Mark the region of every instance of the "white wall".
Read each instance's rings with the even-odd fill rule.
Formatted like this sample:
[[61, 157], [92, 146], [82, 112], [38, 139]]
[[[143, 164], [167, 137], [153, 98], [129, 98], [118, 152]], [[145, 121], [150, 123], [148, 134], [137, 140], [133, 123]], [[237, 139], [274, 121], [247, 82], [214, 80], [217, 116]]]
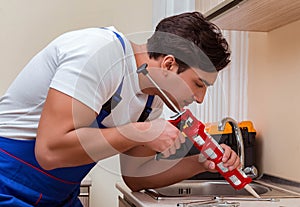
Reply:
[[[130, 0], [123, 1], [119, 0], [49, 0], [0, 0], [0, 85], [0, 97], [4, 93], [9, 85], [27, 62], [41, 49], [57, 36], [67, 31], [89, 27], [97, 27], [113, 25], [118, 29], [125, 34], [131, 34], [130, 37], [136, 36], [141, 37], [140, 33], [152, 30], [152, 1]], [[121, 181], [118, 171], [118, 160], [113, 158], [108, 161], [103, 161], [104, 164], [98, 166], [89, 174], [92, 178], [92, 198], [91, 207], [107, 206], [112, 207], [117, 206], [117, 192], [114, 186], [116, 181]], [[138, 33], [138, 35], [132, 35], [132, 33]]]
[[258, 132], [257, 136], [258, 140], [259, 152], [258, 157], [262, 168], [265, 173], [300, 182], [300, 166], [298, 160], [300, 156], [300, 133], [299, 129], [300, 105], [300, 97], [299, 93], [300, 85], [300, 43], [299, 39], [300, 33], [300, 20], [267, 33], [250, 33], [249, 40], [249, 79], [248, 92], [249, 108], [248, 112], [249, 118], [253, 121]]
[[114, 25], [121, 31], [126, 34], [131, 33], [151, 30], [152, 26], [152, 4], [150, 0], [145, 1], [133, 0], [122, 1], [118, 0], [112, 0], [108, 1], [102, 0], [53, 0], [49, 1], [43, 0], [28, 0], [24, 1], [16, 0], [0, 0], [0, 65], [0, 95], [2, 95], [12, 81], [29, 59], [54, 38], [64, 32], [71, 30], [88, 27], [94, 27]]

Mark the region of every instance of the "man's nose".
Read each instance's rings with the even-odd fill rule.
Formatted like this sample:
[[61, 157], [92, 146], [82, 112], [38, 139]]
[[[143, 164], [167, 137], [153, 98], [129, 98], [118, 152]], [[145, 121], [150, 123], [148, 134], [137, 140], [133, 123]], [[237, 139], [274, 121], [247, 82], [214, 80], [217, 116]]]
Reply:
[[199, 94], [197, 97], [195, 94], [194, 98], [195, 99], [193, 100], [199, 104], [203, 103], [204, 99], [204, 96], [200, 97]]
[[202, 91], [194, 95], [194, 100], [199, 104], [203, 103], [206, 92], [206, 90], [204, 91]]

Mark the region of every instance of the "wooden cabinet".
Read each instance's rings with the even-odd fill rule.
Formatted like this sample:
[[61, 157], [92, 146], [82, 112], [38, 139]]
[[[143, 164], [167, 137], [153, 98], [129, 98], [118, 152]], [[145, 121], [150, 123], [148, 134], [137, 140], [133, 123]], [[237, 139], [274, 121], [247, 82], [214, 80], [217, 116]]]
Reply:
[[81, 185], [80, 190], [79, 198], [83, 206], [84, 207], [89, 207], [90, 197], [90, 185]]
[[135, 205], [131, 204], [123, 198], [122, 199], [119, 195], [118, 200], [118, 207], [135, 207]]
[[84, 207], [89, 207], [90, 201], [90, 190], [92, 183], [91, 178], [88, 176], [86, 176], [82, 181], [80, 187], [80, 191], [79, 198], [83, 206]]
[[[243, 0], [237, 5], [225, 12], [210, 20], [223, 29], [229, 30], [252, 31], [258, 31], [267, 32], [285, 25], [295, 21], [300, 20], [300, 0]], [[197, 9], [201, 10], [200, 8]]]

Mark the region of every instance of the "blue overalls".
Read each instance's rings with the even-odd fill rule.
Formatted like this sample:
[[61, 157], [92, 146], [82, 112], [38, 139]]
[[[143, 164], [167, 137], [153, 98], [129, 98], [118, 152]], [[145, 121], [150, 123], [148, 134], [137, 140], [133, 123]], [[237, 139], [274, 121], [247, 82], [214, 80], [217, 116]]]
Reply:
[[[78, 198], [80, 188], [80, 184], [82, 180], [95, 165], [96, 163], [75, 167], [60, 168], [48, 171], [41, 168], [36, 159], [34, 154], [35, 140], [17, 140], [0, 137], [0, 207], [31, 207], [35, 206], [50, 207], [82, 207], [82, 205]], [[106, 128], [101, 123], [102, 121], [121, 100], [120, 96], [123, 80], [117, 91], [109, 101], [104, 104], [97, 118], [91, 127]], [[145, 108], [138, 121], [145, 121], [152, 109], [151, 108], [153, 96], [148, 96], [148, 99]], [[124, 42], [120, 35], [113, 31], [120, 41], [125, 52]]]

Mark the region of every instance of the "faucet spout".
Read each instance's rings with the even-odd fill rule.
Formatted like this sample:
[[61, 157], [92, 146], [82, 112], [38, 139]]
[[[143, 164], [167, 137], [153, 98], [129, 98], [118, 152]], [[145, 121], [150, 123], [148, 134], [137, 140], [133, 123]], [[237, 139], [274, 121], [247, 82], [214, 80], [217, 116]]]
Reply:
[[244, 145], [241, 131], [239, 127], [238, 128], [238, 123], [233, 119], [231, 117], [227, 117], [223, 119], [219, 122], [218, 129], [220, 131], [224, 131], [226, 123], [228, 122], [231, 126], [235, 134], [235, 135], [237, 142], [237, 153], [240, 159], [241, 165], [241, 169], [244, 169], [245, 163], [245, 158]]

